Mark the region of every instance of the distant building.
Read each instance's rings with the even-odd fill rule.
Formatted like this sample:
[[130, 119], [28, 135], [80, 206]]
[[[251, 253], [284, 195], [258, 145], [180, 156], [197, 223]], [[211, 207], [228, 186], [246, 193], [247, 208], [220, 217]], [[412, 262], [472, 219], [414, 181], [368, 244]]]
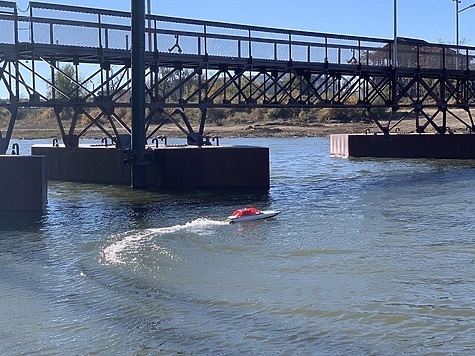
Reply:
[[[428, 69], [463, 69], [467, 67], [467, 59], [465, 53], [459, 53], [453, 48], [439, 44], [431, 44], [426, 41], [412, 38], [397, 37], [397, 58], [398, 56], [397, 66], [403, 68], [416, 68], [418, 67]], [[389, 52], [392, 57], [393, 46], [393, 42], [384, 46], [382, 51], [372, 52], [368, 54], [368, 64], [375, 65], [388, 65], [387, 60]], [[475, 63], [469, 63], [470, 69]]]

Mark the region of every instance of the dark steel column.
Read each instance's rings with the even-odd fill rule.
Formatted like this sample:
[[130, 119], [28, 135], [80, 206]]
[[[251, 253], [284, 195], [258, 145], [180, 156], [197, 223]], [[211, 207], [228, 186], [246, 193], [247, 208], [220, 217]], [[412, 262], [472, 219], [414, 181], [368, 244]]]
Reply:
[[[132, 151], [132, 157], [141, 157], [145, 150], [146, 139], [145, 130], [145, 36], [145, 0], [131, 0], [132, 30], [132, 143], [131, 147]], [[132, 188], [140, 188], [145, 186], [145, 182], [144, 165], [140, 164], [136, 159], [133, 159], [131, 169], [131, 184]]]

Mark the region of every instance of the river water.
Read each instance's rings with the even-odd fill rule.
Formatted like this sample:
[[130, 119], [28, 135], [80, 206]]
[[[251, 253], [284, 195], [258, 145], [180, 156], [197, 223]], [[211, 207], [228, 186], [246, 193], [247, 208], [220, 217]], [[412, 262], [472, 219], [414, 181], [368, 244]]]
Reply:
[[[50, 182], [47, 209], [40, 215], [2, 212], [0, 228], [0, 353], [4, 355], [29, 354], [108, 354], [138, 355], [199, 354], [324, 355], [475, 354], [475, 221], [475, 161], [397, 160], [352, 160], [329, 157], [329, 140], [324, 138], [274, 139], [223, 139], [221, 144], [249, 144], [269, 147], [271, 159], [271, 187], [268, 192], [176, 191], [133, 191], [127, 187]], [[276, 219], [232, 225], [222, 222], [233, 209], [249, 205], [283, 211]]]

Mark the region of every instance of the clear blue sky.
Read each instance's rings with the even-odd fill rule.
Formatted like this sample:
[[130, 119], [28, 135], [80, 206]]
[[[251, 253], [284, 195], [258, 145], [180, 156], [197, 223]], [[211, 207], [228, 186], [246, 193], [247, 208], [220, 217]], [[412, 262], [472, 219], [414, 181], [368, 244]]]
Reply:
[[[389, 39], [393, 37], [393, 12], [394, 0], [252, 0], [166, 0], [151, 0], [152, 14], [220, 21], [282, 28], [383, 38]], [[411, 37], [433, 42], [455, 43], [455, 3], [451, 0], [397, 0], [398, 8], [398, 36]], [[131, 0], [45, 0], [41, 2], [130, 11]], [[459, 14], [460, 26], [460, 42], [470, 46], [475, 46], [475, 9], [471, 8]], [[474, 4], [475, 0], [462, 0], [458, 9]], [[28, 0], [16, 0], [20, 9], [27, 9]]]

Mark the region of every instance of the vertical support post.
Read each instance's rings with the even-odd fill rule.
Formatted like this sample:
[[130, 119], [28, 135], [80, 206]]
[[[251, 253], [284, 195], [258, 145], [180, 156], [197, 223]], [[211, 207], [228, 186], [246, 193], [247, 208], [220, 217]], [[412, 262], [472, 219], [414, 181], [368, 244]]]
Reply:
[[358, 63], [356, 64], [361, 65], [361, 42], [358, 38]]
[[394, 21], [394, 34], [393, 59], [393, 67], [396, 68], [398, 64], [397, 62], [398, 60], [398, 45], [397, 36], [398, 38], [397, 29], [397, 0], [394, 0], [394, 7], [393, 11]]
[[[442, 48], [442, 54], [441, 69], [445, 71], [446, 69], [446, 53], [445, 48], [446, 47]], [[419, 59], [419, 45], [418, 47], [418, 57]], [[420, 64], [418, 59], [418, 67], [420, 68]], [[458, 59], [456, 56], [456, 61], [458, 61]]]
[[[455, 23], [456, 29], [456, 45], [458, 48], [459, 44], [459, 6], [460, 0], [454, 0], [455, 2], [455, 19], [456, 25]], [[457, 51], [458, 53], [458, 49], [457, 47]]]
[[394, 18], [393, 23], [394, 27], [393, 50], [393, 62], [392, 60], [393, 68], [393, 75], [392, 92], [392, 96], [393, 112], [397, 111], [397, 102], [398, 102], [397, 98], [398, 76], [397, 70], [398, 64], [398, 45], [397, 22], [397, 0], [394, 0], [393, 16]]
[[207, 38], [207, 28], [205, 23], [203, 32], [204, 34], [204, 53], [206, 57], [208, 55]]
[[252, 59], [252, 42], [251, 35], [251, 31], [249, 28], [248, 33], [248, 58], [251, 59]]
[[109, 47], [109, 35], [107, 26], [104, 30], [104, 34], [105, 48], [108, 49]]
[[442, 127], [439, 133], [445, 134], [447, 131], [447, 104], [446, 93], [447, 79], [445, 75], [441, 76], [440, 83], [440, 89], [439, 108], [442, 112]]
[[158, 52], [158, 36], [157, 25], [157, 21], [156, 19], [153, 21], [154, 27], [153, 39], [154, 43], [154, 51], [157, 52]]
[[50, 45], [53, 45], [54, 43], [54, 35], [53, 24], [50, 24], [49, 28], [50, 32]]
[[325, 36], [325, 55], [324, 62], [327, 63], [328, 63], [328, 37]]
[[291, 34], [289, 31], [288, 37], [289, 53], [289, 59], [288, 59], [291, 64], [292, 60], [292, 43]]
[[[144, 151], [146, 142], [144, 121], [145, 117], [145, 60], [144, 56], [145, 50], [145, 0], [131, 0], [132, 20], [132, 139], [131, 146], [133, 152], [139, 153]], [[131, 184], [132, 188], [141, 188], [145, 186], [145, 181], [144, 166], [132, 161], [131, 172]]]
[[101, 20], [101, 16], [102, 15], [98, 14], [98, 20], [97, 18], [98, 24], [98, 40], [99, 48], [103, 49], [102, 48], [102, 29]]
[[152, 52], [152, 39], [151, 34], [152, 36], [151, 25], [151, 1], [149, 0], [147, 0], [147, 11], [148, 19], [147, 23], [148, 23], [147, 27], [148, 35], [148, 51], [151, 52]]
[[459, 47], [459, 4], [460, 0], [454, 0], [455, 2], [455, 21], [456, 31], [455, 29], [456, 35], [456, 43], [457, 49], [456, 47], [455, 64], [455, 69], [457, 70], [459, 69], [458, 60], [459, 62], [458, 56], [459, 50], [458, 45]]
[[465, 61], [466, 61], [465, 65], [465, 69], [468, 70], [469, 70], [470, 66], [470, 61], [469, 52], [467, 48], [465, 51]]
[[[32, 46], [34, 43], [34, 33], [33, 18], [33, 7], [34, 6], [30, 5], [30, 18], [29, 23], [30, 29], [30, 40]], [[14, 20], [17, 21], [17, 19]], [[17, 27], [17, 25], [14, 26]], [[15, 15], [16, 17], [16, 14]]]

